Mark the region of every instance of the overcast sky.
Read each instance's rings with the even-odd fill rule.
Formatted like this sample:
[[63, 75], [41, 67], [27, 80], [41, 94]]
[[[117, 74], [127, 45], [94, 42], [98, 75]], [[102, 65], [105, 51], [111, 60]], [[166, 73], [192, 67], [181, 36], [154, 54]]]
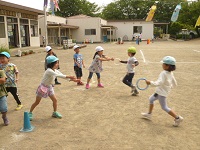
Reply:
[[[2, 0], [5, 1], [21, 5], [37, 9], [43, 10], [43, 4], [44, 0]], [[113, 0], [87, 0], [93, 3], [94, 2], [100, 6], [110, 4], [108, 3], [113, 2]], [[48, 0], [49, 2], [51, 1], [49, 0]]]

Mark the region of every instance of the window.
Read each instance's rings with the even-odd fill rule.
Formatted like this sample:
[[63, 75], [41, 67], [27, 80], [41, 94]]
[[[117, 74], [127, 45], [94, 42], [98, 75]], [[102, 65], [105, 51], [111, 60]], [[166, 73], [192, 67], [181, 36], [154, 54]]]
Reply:
[[[107, 35], [110, 35], [110, 30], [108, 31], [107, 29]], [[111, 31], [111, 35], [113, 35], [113, 31]]]
[[0, 38], [5, 38], [6, 37], [5, 33], [5, 29], [4, 18], [3, 16], [0, 16], [0, 30], [1, 28], [0, 33]]
[[133, 33], [142, 33], [142, 26], [133, 26]]
[[38, 35], [38, 21], [34, 20], [32, 20], [30, 21], [31, 27], [31, 36], [33, 37], [37, 37]]
[[85, 35], [96, 35], [96, 29], [85, 29]]

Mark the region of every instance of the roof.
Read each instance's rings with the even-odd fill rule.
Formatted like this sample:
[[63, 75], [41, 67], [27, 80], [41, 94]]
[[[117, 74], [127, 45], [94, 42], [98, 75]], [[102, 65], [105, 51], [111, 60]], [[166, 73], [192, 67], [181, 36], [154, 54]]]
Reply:
[[38, 13], [39, 14], [43, 14], [45, 13], [41, 10], [36, 9], [24, 6], [12, 3], [0, 0], [0, 5], [7, 6], [7, 7], [11, 7], [19, 9], [24, 10], [31, 12]]
[[93, 17], [81, 14], [79, 15], [78, 15], [67, 17], [67, 19], [79, 19], [92, 18], [98, 18], [102, 19], [99, 17]]
[[60, 28], [58, 27], [65, 28], [74, 29], [78, 29], [79, 27], [78, 26], [68, 25], [60, 23], [58, 24], [53, 23], [49, 22], [48, 23], [48, 28]]
[[143, 19], [138, 19], [130, 20], [132, 19], [128, 19], [124, 20], [107, 20], [107, 22], [135, 22], [138, 21], [136, 22], [141, 21], [146, 21]]

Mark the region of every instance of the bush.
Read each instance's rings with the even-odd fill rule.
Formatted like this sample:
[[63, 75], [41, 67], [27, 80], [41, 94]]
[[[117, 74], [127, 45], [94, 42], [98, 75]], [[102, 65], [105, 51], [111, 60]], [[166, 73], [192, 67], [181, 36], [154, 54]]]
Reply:
[[9, 48], [5, 47], [7, 46], [0, 45], [0, 53], [3, 52], [8, 52], [10, 55], [10, 51]]

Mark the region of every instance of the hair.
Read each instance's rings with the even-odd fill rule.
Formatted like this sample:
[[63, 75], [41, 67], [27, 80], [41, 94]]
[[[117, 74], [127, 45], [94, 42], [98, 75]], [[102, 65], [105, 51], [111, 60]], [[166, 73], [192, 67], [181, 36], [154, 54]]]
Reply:
[[57, 62], [56, 60], [55, 62], [53, 62], [49, 64], [47, 64], [47, 68], [51, 68], [52, 69]]
[[168, 69], [167, 71], [172, 72], [170, 71], [175, 71], [176, 70], [176, 66], [174, 65], [164, 64], [170, 67]]
[[136, 53], [131, 53], [133, 57]]
[[98, 52], [95, 52], [94, 57], [93, 55], [93, 60], [97, 54], [98, 56]]

